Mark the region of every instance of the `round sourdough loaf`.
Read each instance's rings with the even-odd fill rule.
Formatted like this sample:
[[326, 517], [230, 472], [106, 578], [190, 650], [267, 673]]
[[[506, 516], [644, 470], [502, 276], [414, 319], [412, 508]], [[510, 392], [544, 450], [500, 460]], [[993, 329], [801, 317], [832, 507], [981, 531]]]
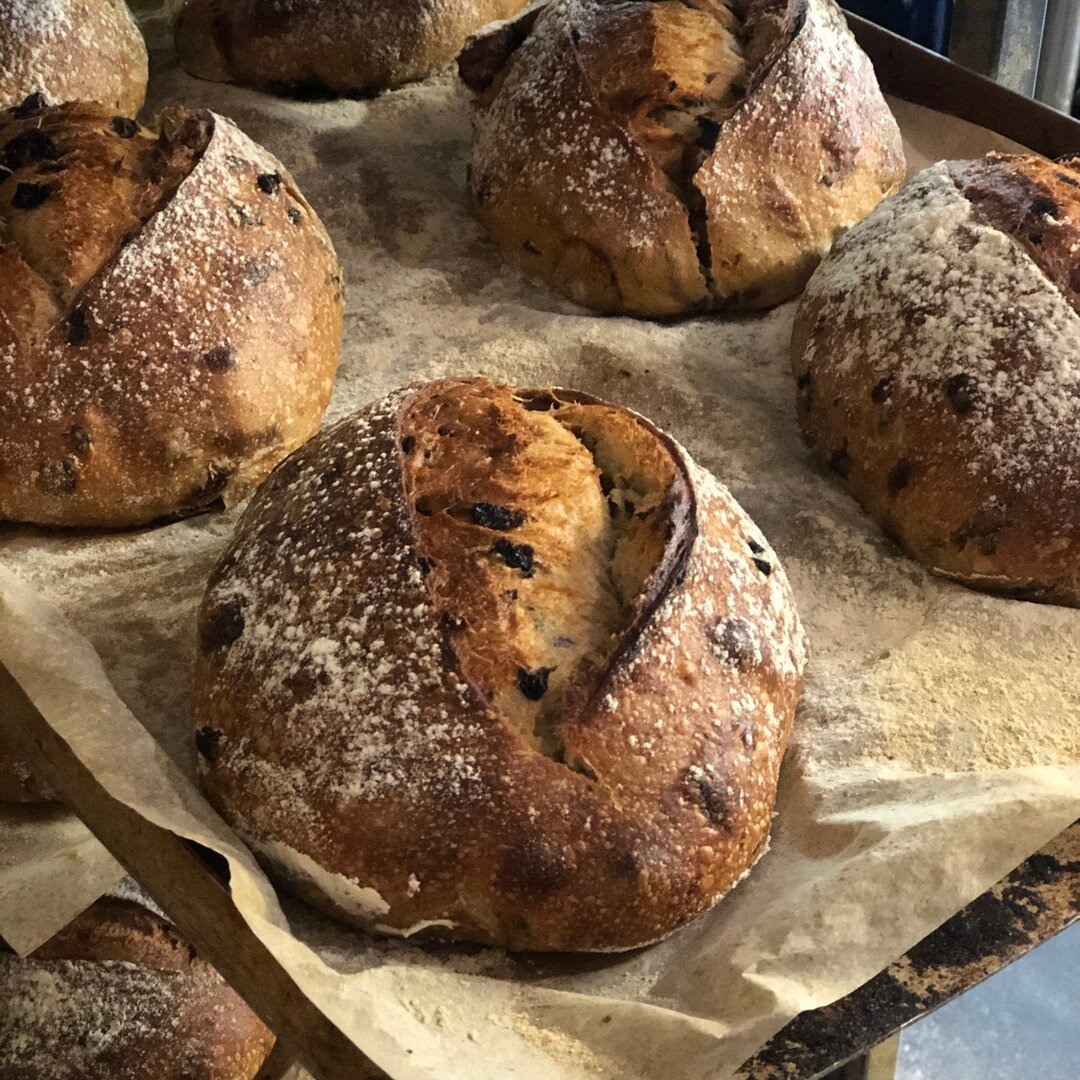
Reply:
[[0, 1077], [21, 1080], [252, 1080], [274, 1043], [273, 1036], [239, 998], [178, 934], [170, 924], [127, 889], [98, 901], [52, 939], [26, 958], [18, 957], [0, 945]]
[[475, 142], [469, 182], [476, 212], [509, 261], [566, 293], [573, 300], [600, 311], [659, 317], [709, 308], [761, 308], [796, 295], [840, 230], [856, 222], [903, 181], [905, 167], [899, 130], [880, 93], [870, 62], [857, 46], [833, 0], [553, 0], [475, 39], [458, 58], [462, 78], [475, 93]]
[[1080, 605], [1080, 229], [1080, 161], [1055, 163], [1039, 157], [991, 155], [984, 160], [940, 163], [922, 173], [846, 235], [812, 279], [798, 310], [793, 341], [800, 423], [815, 455], [902, 548], [929, 568], [972, 587], [1034, 600]]
[[521, 10], [528, 0], [271, 0], [187, 0], [176, 24], [176, 45], [185, 68], [194, 76], [215, 81], [234, 82], [264, 90], [309, 94], [368, 94], [426, 77], [452, 61], [470, 33], [493, 20], [505, 18]]
[[97, 101], [106, 109], [124, 116], [134, 116], [144, 104], [148, 72], [147, 52], [141, 33], [123, 0], [0, 0], [0, 108], [15, 106], [31, 95], [41, 95], [50, 102]]
[[46, 108], [33, 101], [0, 116], [0, 373], [0, 518], [61, 525], [131, 525], [238, 501], [317, 427], [330, 394], [340, 347], [342, 305], [339, 267], [325, 230], [279, 162], [224, 118], [171, 105], [160, 116], [158, 133], [85, 103]]
[[785, 575], [763, 537], [729, 494], [672, 440], [631, 411], [570, 390], [513, 390], [478, 380], [446, 380], [397, 392], [323, 432], [279, 467], [258, 493], [210, 581], [201, 612], [196, 714], [202, 778], [207, 794], [270, 867], [312, 903], [368, 929], [405, 936], [421, 933], [528, 950], [622, 950], [660, 939], [703, 911], [737, 883], [766, 849], [780, 763], [802, 682], [804, 639]]

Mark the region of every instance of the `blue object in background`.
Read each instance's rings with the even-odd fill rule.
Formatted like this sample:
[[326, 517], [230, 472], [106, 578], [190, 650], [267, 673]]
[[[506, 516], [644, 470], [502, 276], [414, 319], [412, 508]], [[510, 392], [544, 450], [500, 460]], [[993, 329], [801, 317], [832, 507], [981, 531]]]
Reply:
[[841, 6], [913, 41], [942, 54], [947, 54], [952, 7], [952, 0], [840, 0]]

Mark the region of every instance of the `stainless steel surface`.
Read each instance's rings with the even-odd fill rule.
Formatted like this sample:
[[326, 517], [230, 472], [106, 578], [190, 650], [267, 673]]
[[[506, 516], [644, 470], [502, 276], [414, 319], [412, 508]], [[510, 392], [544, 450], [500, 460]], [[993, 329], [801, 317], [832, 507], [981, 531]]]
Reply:
[[1067, 113], [1072, 111], [1080, 64], [1080, 2], [1076, 0], [1049, 0], [1035, 91], [1035, 96], [1042, 102]]
[[[949, 54], [957, 63], [990, 77], [1008, 88], [1030, 97], [1035, 93], [1049, 0], [955, 0], [953, 12]], [[1070, 7], [1079, 7], [1078, 0], [1063, 0]]]
[[900, 1040], [898, 1033], [861, 1056], [849, 1062], [821, 1080], [897, 1080], [897, 1068]]
[[896, 1080], [1076, 1080], [1080, 1073], [1080, 945], [1080, 924], [1041, 946], [977, 986], [911, 1025], [902, 1035]]

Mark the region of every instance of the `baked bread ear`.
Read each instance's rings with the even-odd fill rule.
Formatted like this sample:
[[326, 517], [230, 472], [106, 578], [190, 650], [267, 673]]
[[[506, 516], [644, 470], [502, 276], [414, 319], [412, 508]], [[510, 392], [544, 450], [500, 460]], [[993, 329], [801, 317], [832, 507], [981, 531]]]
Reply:
[[144, 104], [148, 74], [147, 50], [141, 34], [124, 0], [0, 0], [0, 109], [16, 106], [28, 99], [40, 102], [96, 101], [112, 113], [133, 118]]
[[811, 280], [798, 310], [792, 347], [802, 428], [814, 454], [904, 550], [934, 571], [973, 587], [1016, 597], [1080, 605], [1080, 257], [1080, 161], [1054, 163], [1040, 157], [991, 154], [985, 160], [940, 163], [925, 171], [845, 235]]
[[4, 384], [0, 399], [0, 518], [60, 525], [129, 526], [241, 500], [284, 456], [316, 430], [328, 400], [339, 355], [342, 312], [340, 271], [326, 231], [281, 164], [222, 117], [170, 105], [161, 113], [158, 133], [92, 105], [76, 104], [49, 108], [23, 107], [0, 115], [0, 351], [4, 359]]
[[570, 390], [512, 390], [479, 380], [445, 380], [397, 392], [321, 433], [279, 467], [253, 500], [212, 578], [202, 607], [195, 714], [204, 790], [271, 869], [315, 905], [367, 929], [407, 937], [419, 933], [526, 950], [620, 951], [660, 939], [706, 909], [741, 879], [766, 849], [780, 762], [802, 684], [805, 643], [785, 574], [760, 533], [730, 495], [671, 439], [631, 411]]
[[519, 12], [528, 0], [311, 0], [303, 4], [267, 4], [257, 0], [187, 0], [177, 20], [175, 34], [178, 53], [186, 70], [197, 77], [286, 93], [365, 95], [424, 78], [451, 62], [470, 33], [487, 23]]
[[273, 1045], [274, 1037], [242, 1001], [196, 953], [164, 918], [134, 899], [111, 896], [99, 900], [52, 939], [25, 959], [8, 952], [0, 942], [0, 1031], [18, 1036], [0, 1039], [0, 1075], [21, 1080], [159, 1080], [252, 1080]]
[[463, 80], [475, 91], [475, 142], [469, 182], [476, 212], [509, 261], [595, 310], [662, 317], [709, 308], [762, 308], [796, 295], [839, 231], [858, 220], [902, 182], [905, 172], [900, 134], [877, 85], [870, 62], [857, 46], [833, 0], [554, 0], [509, 26], [495, 27], [466, 47], [458, 61]]

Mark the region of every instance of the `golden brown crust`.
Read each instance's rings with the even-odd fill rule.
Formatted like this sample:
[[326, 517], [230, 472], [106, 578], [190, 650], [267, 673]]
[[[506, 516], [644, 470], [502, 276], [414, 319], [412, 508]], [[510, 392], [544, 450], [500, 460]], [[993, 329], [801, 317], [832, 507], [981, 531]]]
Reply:
[[0, 0], [0, 109], [17, 106], [32, 94], [43, 94], [49, 103], [76, 101], [97, 101], [111, 113], [134, 117], [143, 106], [147, 83], [147, 52], [141, 33], [123, 0]]
[[[620, 950], [661, 938], [705, 909], [739, 880], [766, 847], [780, 759], [801, 687], [804, 642], [785, 577], [763, 538], [727, 492], [645, 419], [585, 395], [562, 391], [508, 391], [477, 380], [449, 380], [398, 392], [320, 434], [279, 468], [256, 496], [208, 587], [201, 614], [196, 714], [204, 789], [268, 864], [311, 901], [364, 927], [406, 936], [419, 932], [527, 950]], [[556, 708], [531, 707], [551, 694]]]
[[315, 3], [204, 0], [188, 0], [176, 21], [176, 44], [183, 65], [194, 76], [217, 81], [233, 82], [265, 90], [308, 93], [364, 95], [427, 77], [452, 61], [468, 35], [486, 23], [516, 14], [528, 0], [319, 0]]
[[273, 1037], [250, 1010], [164, 919], [133, 900], [106, 896], [29, 957], [19, 958], [0, 949], [0, 1031], [17, 1032], [18, 1039], [0, 1039], [0, 1074], [13, 1080], [150, 1080], [252, 1080], [273, 1045]]
[[1080, 605], [1080, 317], [1077, 310], [1080, 169], [1040, 158], [991, 155], [983, 161], [942, 163], [924, 172], [846, 235], [812, 279], [798, 311], [792, 348], [803, 430], [815, 455], [908, 553], [931, 568], [972, 587], [1029, 599]]
[[573, 299], [597, 310], [659, 317], [707, 307], [766, 307], [796, 294], [839, 231], [858, 220], [901, 183], [905, 169], [899, 131], [878, 89], [871, 65], [855, 43], [833, 0], [690, 1], [553, 0], [547, 6], [475, 39], [458, 58], [462, 77], [475, 92], [475, 145], [469, 183], [477, 213], [511, 263], [559, 288]]
[[329, 397], [341, 342], [340, 272], [326, 232], [279, 162], [220, 117], [171, 105], [160, 114], [160, 135], [87, 104], [8, 111], [0, 119], [0, 273], [9, 285], [0, 297], [0, 348], [6, 383], [0, 398], [0, 518], [64, 525], [130, 525], [244, 498], [274, 464], [315, 430]]

